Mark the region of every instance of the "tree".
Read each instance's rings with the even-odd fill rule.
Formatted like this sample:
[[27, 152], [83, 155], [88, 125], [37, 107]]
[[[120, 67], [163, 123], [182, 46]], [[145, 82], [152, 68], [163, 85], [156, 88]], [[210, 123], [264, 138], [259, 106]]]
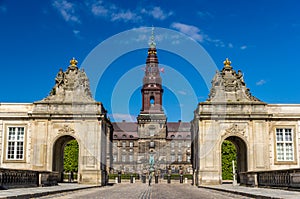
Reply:
[[78, 153], [79, 149], [78, 144], [76, 140], [70, 140], [66, 145], [64, 149], [64, 171], [67, 172], [77, 172], [78, 170]]
[[232, 161], [234, 160], [236, 166], [236, 153], [237, 155], [236, 149], [233, 143], [229, 141], [225, 140], [222, 144], [222, 179], [225, 180], [231, 180], [233, 179], [232, 170]]

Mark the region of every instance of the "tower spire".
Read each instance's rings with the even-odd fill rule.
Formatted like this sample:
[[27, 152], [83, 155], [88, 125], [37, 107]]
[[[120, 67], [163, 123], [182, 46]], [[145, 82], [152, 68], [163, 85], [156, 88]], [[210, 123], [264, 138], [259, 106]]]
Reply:
[[158, 60], [156, 46], [154, 39], [154, 27], [152, 27], [152, 31], [150, 39], [148, 51], [148, 55], [146, 60], [146, 64], [145, 73], [143, 80], [142, 95], [142, 100], [143, 98], [141, 113], [144, 114], [163, 114], [162, 103], [162, 97], [163, 91], [162, 84], [162, 80], [160, 75], [160, 71], [158, 65]]
[[156, 48], [155, 38], [154, 31], [154, 27], [152, 26], [151, 36], [150, 39], [150, 43], [149, 44], [150, 48]]

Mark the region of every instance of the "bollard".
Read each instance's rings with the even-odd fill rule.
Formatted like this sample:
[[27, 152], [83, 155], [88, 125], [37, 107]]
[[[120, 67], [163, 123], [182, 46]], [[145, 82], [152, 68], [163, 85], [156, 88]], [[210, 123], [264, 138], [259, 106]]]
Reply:
[[184, 181], [185, 184], [189, 183], [188, 182], [188, 178], [186, 177]]
[[142, 183], [146, 183], [146, 176], [144, 175], [142, 175]]
[[158, 184], [158, 175], [155, 175], [155, 184]]
[[118, 183], [121, 183], [121, 174], [118, 174]]
[[130, 175], [130, 183], [133, 183], [133, 175]]
[[133, 183], [135, 183], [135, 177], [133, 177]]
[[168, 173], [167, 179], [167, 183], [170, 184], [171, 182], [171, 177]]
[[118, 184], [118, 177], [115, 177], [115, 183]]
[[181, 173], [180, 178], [180, 182], [182, 185], [183, 181], [183, 175]]

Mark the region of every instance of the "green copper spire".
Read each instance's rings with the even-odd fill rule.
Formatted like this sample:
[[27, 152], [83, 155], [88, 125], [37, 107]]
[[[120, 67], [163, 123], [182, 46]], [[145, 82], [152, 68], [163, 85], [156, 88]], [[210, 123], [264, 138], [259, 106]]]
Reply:
[[154, 28], [152, 25], [152, 31], [149, 45], [151, 49], [152, 48], [156, 48], [156, 44], [154, 40], [155, 40], [154, 32]]

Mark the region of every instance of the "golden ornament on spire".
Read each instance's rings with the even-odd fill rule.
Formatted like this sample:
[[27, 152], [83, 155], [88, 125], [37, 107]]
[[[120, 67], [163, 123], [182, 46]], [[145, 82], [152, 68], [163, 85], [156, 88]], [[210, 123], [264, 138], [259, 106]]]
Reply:
[[71, 67], [72, 66], [77, 66], [78, 62], [74, 57], [70, 60]]
[[223, 62], [224, 66], [228, 66], [226, 67], [231, 66], [231, 62], [227, 57], [226, 60]]

